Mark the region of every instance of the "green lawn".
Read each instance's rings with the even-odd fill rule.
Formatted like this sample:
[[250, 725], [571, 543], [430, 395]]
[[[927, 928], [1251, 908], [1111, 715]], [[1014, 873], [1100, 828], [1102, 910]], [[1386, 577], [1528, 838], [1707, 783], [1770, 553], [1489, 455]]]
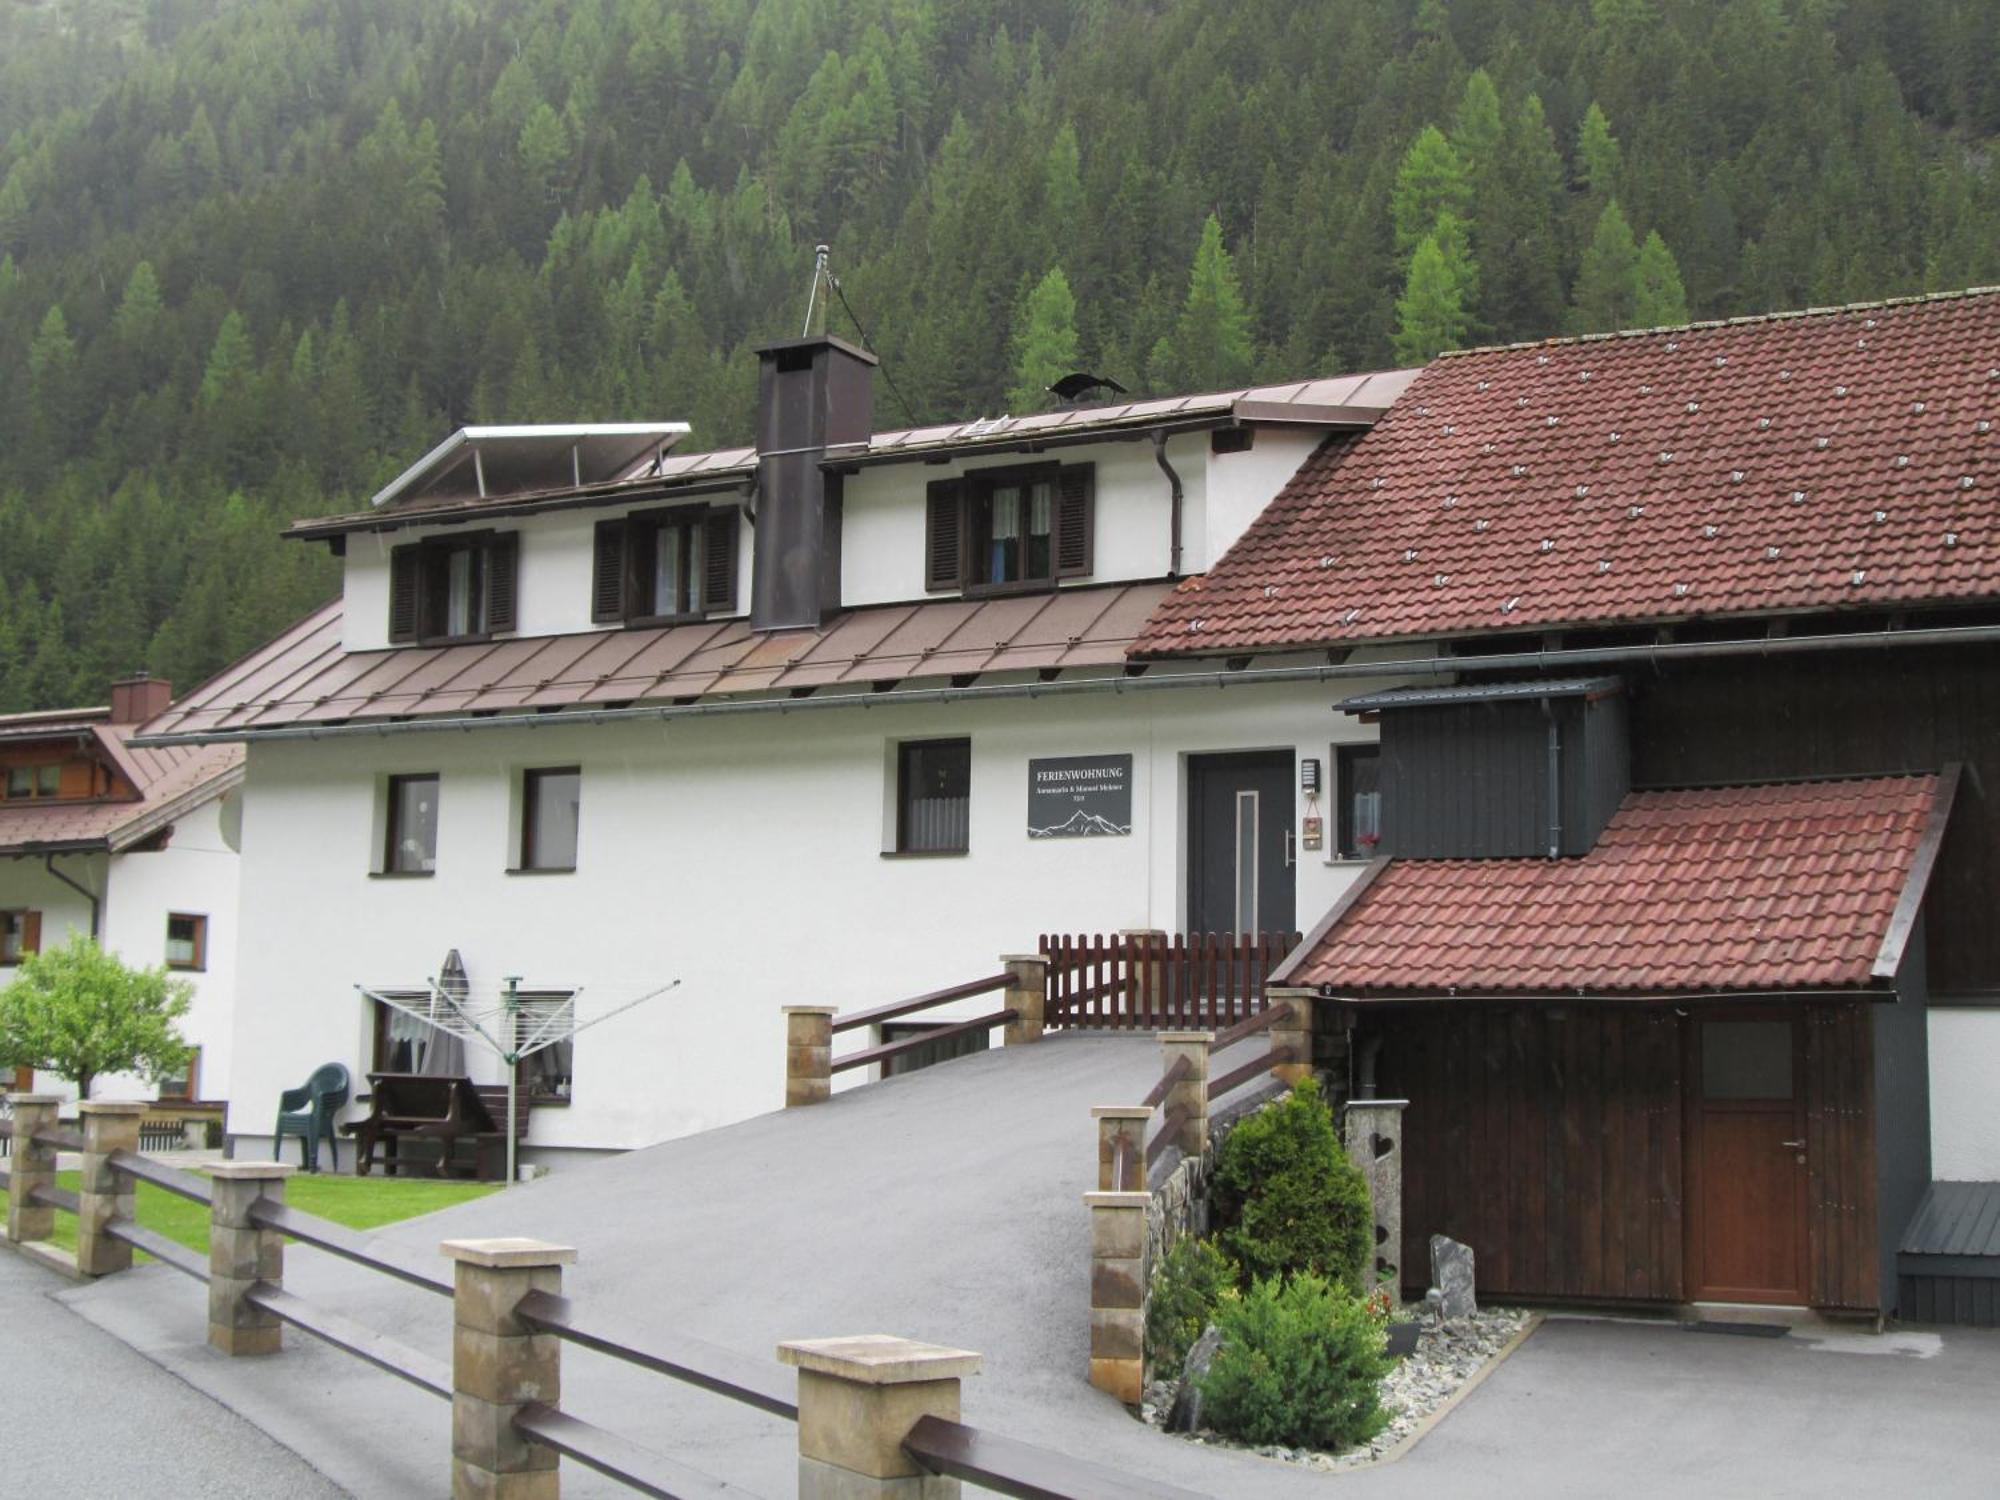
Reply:
[[[498, 1189], [499, 1184], [436, 1180], [301, 1174], [285, 1182], [286, 1204], [355, 1229], [371, 1229], [484, 1196]], [[207, 1207], [142, 1182], [137, 1185], [135, 1206], [138, 1222], [196, 1251], [207, 1252], [209, 1215]], [[75, 1216], [57, 1210], [53, 1243], [74, 1250], [76, 1230]], [[79, 1187], [79, 1172], [59, 1172], [57, 1186], [74, 1192]], [[7, 1196], [0, 1190], [0, 1206]]]

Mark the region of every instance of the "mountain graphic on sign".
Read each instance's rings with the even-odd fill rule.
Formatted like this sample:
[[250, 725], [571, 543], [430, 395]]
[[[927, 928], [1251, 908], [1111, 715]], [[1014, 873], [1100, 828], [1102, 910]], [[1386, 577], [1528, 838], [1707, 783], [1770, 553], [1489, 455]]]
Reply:
[[1085, 836], [1127, 835], [1132, 831], [1129, 825], [1118, 825], [1100, 816], [1079, 809], [1062, 824], [1044, 828], [1030, 827], [1028, 831], [1030, 838]]

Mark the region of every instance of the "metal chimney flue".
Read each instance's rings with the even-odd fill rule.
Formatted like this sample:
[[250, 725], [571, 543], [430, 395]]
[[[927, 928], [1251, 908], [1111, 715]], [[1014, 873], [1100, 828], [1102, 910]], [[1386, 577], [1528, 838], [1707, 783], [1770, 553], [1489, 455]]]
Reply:
[[841, 474], [829, 471], [844, 456], [865, 454], [872, 429], [872, 379], [877, 357], [832, 335], [818, 334], [764, 346], [757, 351], [760, 364], [756, 442], [759, 455], [751, 623], [756, 630], [818, 627], [840, 604]]

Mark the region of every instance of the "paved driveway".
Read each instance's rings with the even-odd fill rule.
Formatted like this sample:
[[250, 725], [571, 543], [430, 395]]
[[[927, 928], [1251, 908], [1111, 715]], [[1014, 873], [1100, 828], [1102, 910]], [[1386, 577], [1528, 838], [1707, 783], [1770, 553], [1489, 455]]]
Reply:
[[[881, 1331], [981, 1350], [988, 1363], [966, 1392], [966, 1421], [1230, 1500], [1331, 1493], [1713, 1494], [1847, 1493], [1859, 1478], [1927, 1495], [2000, 1493], [2000, 1336], [1952, 1335], [1931, 1356], [1833, 1353], [1789, 1339], [1769, 1342], [1627, 1325], [1549, 1324], [1401, 1463], [1335, 1477], [1159, 1437], [1086, 1385], [1088, 1271], [1083, 1192], [1095, 1184], [1091, 1104], [1139, 1098], [1158, 1074], [1158, 1046], [1147, 1038], [1063, 1036], [1031, 1049], [983, 1054], [844, 1094], [812, 1110], [779, 1113], [547, 1178], [389, 1231], [390, 1237], [428, 1253], [442, 1237], [526, 1234], [579, 1247], [568, 1289], [593, 1311], [609, 1313], [638, 1339], [680, 1331], [765, 1358], [781, 1339]], [[278, 1360], [222, 1360], [205, 1350], [200, 1289], [155, 1266], [70, 1293], [69, 1304], [251, 1419], [359, 1496], [399, 1497], [437, 1491], [449, 1449], [446, 1405], [301, 1337]], [[796, 1439], [791, 1425], [579, 1350], [565, 1356], [565, 1407], [771, 1500], [794, 1494]], [[287, 1286], [442, 1358], [449, 1349], [449, 1302], [308, 1251], [292, 1251]], [[625, 1493], [574, 1468], [564, 1482], [569, 1496]]]
[[69, 1282], [17, 1255], [0, 1250], [0, 1345], [7, 1363], [4, 1423], [0, 1423], [0, 1494], [46, 1500], [149, 1494], [199, 1495], [208, 1500], [330, 1500], [343, 1492], [257, 1428], [50, 1300]]

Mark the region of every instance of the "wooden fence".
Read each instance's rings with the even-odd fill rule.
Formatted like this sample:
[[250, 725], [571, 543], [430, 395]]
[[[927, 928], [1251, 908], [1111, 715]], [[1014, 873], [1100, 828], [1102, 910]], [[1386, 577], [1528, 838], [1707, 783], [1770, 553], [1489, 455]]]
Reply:
[[1268, 976], [1300, 940], [1300, 934], [1192, 934], [1132, 933], [1113, 935], [1042, 935], [1038, 949], [1048, 962], [1045, 1020], [1048, 1027], [1111, 1029], [1223, 1029], [1262, 1009]]

